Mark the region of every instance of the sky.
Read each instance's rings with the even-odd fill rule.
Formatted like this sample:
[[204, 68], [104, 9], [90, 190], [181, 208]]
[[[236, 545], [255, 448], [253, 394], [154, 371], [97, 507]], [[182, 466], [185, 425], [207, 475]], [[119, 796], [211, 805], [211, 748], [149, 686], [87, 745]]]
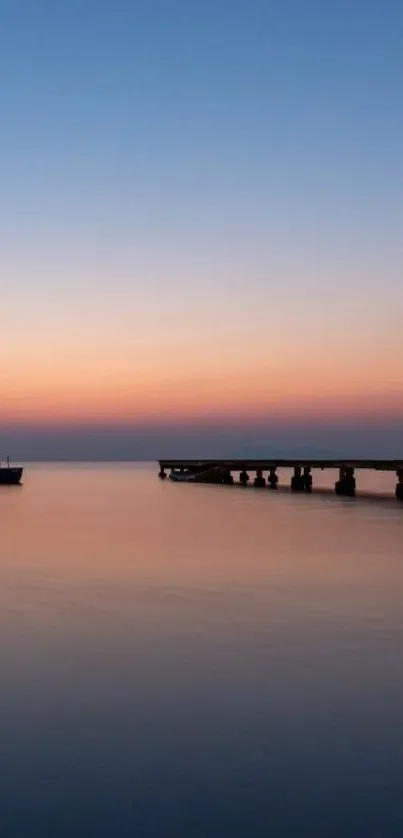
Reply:
[[403, 4], [398, 0], [98, 0], [0, 0], [0, 456], [96, 458], [211, 455], [270, 454], [284, 449], [363, 456], [403, 456]]

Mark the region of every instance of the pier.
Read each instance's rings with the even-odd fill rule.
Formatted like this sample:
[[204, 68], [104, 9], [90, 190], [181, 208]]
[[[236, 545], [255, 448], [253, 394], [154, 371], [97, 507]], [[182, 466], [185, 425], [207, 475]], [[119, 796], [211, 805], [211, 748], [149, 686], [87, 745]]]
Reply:
[[312, 492], [314, 484], [313, 474], [315, 470], [333, 469], [339, 472], [335, 487], [336, 494], [353, 498], [356, 494], [356, 470], [367, 470], [392, 472], [397, 479], [394, 491], [397, 499], [403, 502], [403, 460], [381, 460], [359, 459], [355, 460], [325, 459], [274, 459], [186, 460], [159, 460], [159, 476], [162, 480], [169, 476], [178, 482], [212, 483], [226, 485], [231, 485], [236, 482], [245, 487], [249, 484], [262, 489], [276, 490], [279, 484], [278, 469], [292, 469], [290, 488], [292, 492]]

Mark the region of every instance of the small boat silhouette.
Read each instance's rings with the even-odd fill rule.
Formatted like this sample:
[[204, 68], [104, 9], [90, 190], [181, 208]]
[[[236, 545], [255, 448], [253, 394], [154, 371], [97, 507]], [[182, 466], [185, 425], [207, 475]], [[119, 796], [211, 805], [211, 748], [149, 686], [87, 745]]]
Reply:
[[0, 462], [0, 485], [16, 485], [20, 484], [22, 478], [23, 472], [23, 467], [17, 466], [10, 466], [9, 458], [7, 456], [7, 465], [4, 467], [2, 467]]
[[172, 469], [172, 470], [169, 476], [172, 481], [177, 482], [183, 482], [187, 483], [191, 482], [200, 483], [223, 483], [223, 471], [222, 467], [213, 466], [208, 468], [204, 466], [200, 468], [186, 469], [187, 468], [178, 469]]

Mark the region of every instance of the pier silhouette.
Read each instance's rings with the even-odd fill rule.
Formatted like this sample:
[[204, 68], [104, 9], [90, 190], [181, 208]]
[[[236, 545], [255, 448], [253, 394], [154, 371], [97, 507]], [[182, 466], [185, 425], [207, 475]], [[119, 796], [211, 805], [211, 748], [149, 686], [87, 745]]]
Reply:
[[279, 484], [278, 469], [292, 469], [290, 488], [293, 492], [312, 492], [314, 485], [313, 474], [315, 470], [336, 469], [339, 473], [334, 489], [337, 495], [351, 497], [356, 496], [356, 470], [370, 470], [394, 473], [397, 478], [394, 497], [403, 502], [403, 460], [388, 460], [366, 459], [349, 460], [331, 459], [245, 459], [207, 460], [165, 459], [159, 461], [159, 477], [164, 480], [168, 475], [177, 482], [208, 483], [231, 485], [235, 483], [234, 472], [238, 477], [239, 484], [246, 487], [250, 481], [249, 471], [255, 474], [252, 485], [257, 488], [276, 490]]

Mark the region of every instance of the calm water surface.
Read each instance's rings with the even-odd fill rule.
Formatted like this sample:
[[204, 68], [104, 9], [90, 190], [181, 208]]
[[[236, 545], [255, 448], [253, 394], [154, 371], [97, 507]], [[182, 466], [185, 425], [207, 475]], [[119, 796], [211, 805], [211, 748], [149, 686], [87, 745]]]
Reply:
[[[184, 486], [158, 482], [155, 466], [69, 466], [30, 466], [22, 489], [0, 489], [0, 583], [0, 806], [2, 838], [90, 838], [94, 836], [184, 838], [340, 838], [392, 838], [403, 835], [403, 509], [393, 502], [353, 501], [324, 496], [305, 497], [228, 487]], [[378, 488], [394, 488], [393, 476], [378, 477]]]

